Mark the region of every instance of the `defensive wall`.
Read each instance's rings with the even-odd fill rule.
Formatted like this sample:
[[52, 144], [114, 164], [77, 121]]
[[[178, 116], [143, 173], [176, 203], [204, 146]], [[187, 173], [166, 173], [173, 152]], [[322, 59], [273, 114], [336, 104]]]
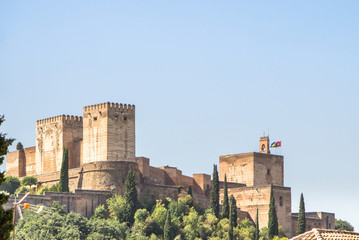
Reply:
[[[313, 229], [313, 228], [330, 229], [334, 229], [335, 227], [335, 214], [331, 213], [323, 212], [307, 212], [305, 213], [306, 223], [306, 230], [304, 231], [309, 231]], [[296, 234], [297, 225], [298, 221], [298, 213], [293, 213], [292, 216], [292, 236], [295, 236]]]

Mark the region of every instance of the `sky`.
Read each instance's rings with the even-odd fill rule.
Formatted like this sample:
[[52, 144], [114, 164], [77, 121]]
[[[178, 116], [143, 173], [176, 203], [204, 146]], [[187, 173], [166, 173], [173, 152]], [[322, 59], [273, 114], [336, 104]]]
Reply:
[[[177, 167], [190, 176], [194, 173], [212, 173], [213, 164], [218, 164], [220, 155], [259, 151], [259, 137], [269, 134], [271, 141], [282, 141], [282, 147], [271, 152], [284, 156], [285, 185], [292, 188], [292, 212], [298, 212], [300, 193], [304, 194], [307, 211], [335, 212], [336, 218], [349, 221], [359, 232], [358, 150], [359, 120], [359, 30], [359, 1], [354, 1], [111, 1], [0, 1], [0, 114], [5, 114], [6, 122], [1, 125], [0, 131], [17, 140], [10, 150], [14, 150], [18, 140], [26, 147], [35, 146], [35, 120], [64, 114], [82, 116], [83, 106], [106, 102], [136, 104], [136, 155], [149, 157], [153, 166], [169, 165]], [[5, 164], [0, 169], [5, 171]]]

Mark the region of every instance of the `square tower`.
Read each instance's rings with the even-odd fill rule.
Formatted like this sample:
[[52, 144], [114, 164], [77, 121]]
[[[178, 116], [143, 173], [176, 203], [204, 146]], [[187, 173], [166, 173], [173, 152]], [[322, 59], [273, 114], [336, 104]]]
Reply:
[[74, 168], [80, 166], [82, 131], [82, 117], [71, 116], [60, 115], [62, 116], [58, 116], [36, 121], [36, 165], [35, 163], [36, 174], [40, 174], [58, 171], [60, 171], [62, 162], [64, 148], [68, 148], [69, 152], [69, 167]]
[[133, 105], [109, 103], [98, 104], [97, 105], [85, 106], [83, 110], [83, 163], [86, 163], [98, 161], [135, 161], [135, 106]]
[[262, 186], [272, 184], [276, 186], [284, 186], [283, 158], [283, 156], [269, 154], [257, 153], [253, 152], [251, 153], [235, 154], [231, 154], [220, 156], [219, 165], [219, 177], [220, 181], [224, 181], [224, 177], [226, 173], [228, 183], [229, 182], [233, 182], [246, 184], [246, 186]]

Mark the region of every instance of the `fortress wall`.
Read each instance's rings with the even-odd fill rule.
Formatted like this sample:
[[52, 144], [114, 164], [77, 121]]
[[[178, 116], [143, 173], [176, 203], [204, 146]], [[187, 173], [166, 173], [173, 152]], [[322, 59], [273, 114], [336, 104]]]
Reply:
[[[69, 160], [69, 168], [75, 168], [79, 167], [81, 163], [80, 158], [81, 160], [81, 142], [83, 138], [83, 124], [82, 117], [79, 117], [67, 116], [63, 118], [63, 148], [68, 148]], [[61, 169], [61, 165], [56, 167]]]
[[135, 105], [108, 103], [108, 133], [107, 152], [108, 156], [107, 160], [114, 161], [124, 160], [127, 161], [135, 161]]
[[254, 154], [252, 153], [246, 153], [244, 154], [232, 154], [220, 156], [219, 161], [219, 180], [224, 182], [224, 177], [226, 174], [228, 182], [233, 182], [246, 184], [248, 186], [254, 186], [254, 175], [253, 177], [254, 170], [254, 166], [253, 162]]
[[191, 185], [193, 190], [196, 190], [194, 186], [195, 184], [195, 182], [193, 178], [188, 176], [182, 175], [181, 178], [181, 182], [180, 186], [181, 185], [187, 189], [189, 189], [187, 188]]
[[164, 199], [168, 197], [172, 199], [177, 200], [178, 198], [178, 188], [175, 186], [156, 185], [150, 184], [146, 184], [138, 186], [138, 196], [140, 200], [144, 197], [148, 198], [152, 200], [160, 199]]
[[24, 149], [25, 160], [24, 163], [24, 169], [25, 171], [23, 175], [21, 176], [28, 176], [35, 175], [36, 173], [36, 147], [30, 147]]
[[[314, 228], [331, 229], [335, 229], [335, 214], [333, 213], [319, 212], [310, 212], [305, 214], [306, 218], [306, 231], [310, 231]], [[292, 235], [295, 236], [296, 234], [297, 225], [298, 221], [298, 213], [293, 213], [292, 216]]]
[[149, 182], [154, 184], [165, 185], [165, 181], [166, 177], [165, 178], [166, 172], [163, 170], [155, 167], [149, 166], [149, 178], [148, 180]]
[[143, 177], [149, 177], [150, 175], [150, 169], [149, 162], [150, 162], [149, 158], [141, 157], [136, 157], [136, 159], [135, 159], [138, 165], [138, 167]]
[[[259, 222], [260, 228], [267, 226], [268, 222], [268, 214], [270, 198], [270, 186], [262, 186], [260, 187], [252, 187], [230, 188], [228, 190], [229, 195], [233, 194], [237, 202], [237, 206], [243, 211], [247, 211], [254, 221], [256, 218], [256, 213], [257, 207], [259, 212]], [[273, 190], [274, 194], [279, 224], [284, 228], [288, 236], [291, 236], [292, 231], [291, 218], [291, 189], [286, 187], [282, 187], [274, 186]], [[223, 188], [220, 191], [220, 202], [222, 205], [223, 199]]]
[[207, 174], [193, 174], [193, 178], [197, 186], [201, 189], [203, 194], [204, 194], [208, 193], [211, 186], [211, 176]]
[[6, 175], [9, 176], [21, 177], [20, 170], [20, 151], [14, 151], [12, 152], [8, 152], [6, 156]]
[[125, 181], [131, 165], [136, 173], [136, 182], [138, 187], [141, 181], [141, 174], [138, 168], [136, 163], [131, 161], [128, 162], [124, 161], [99, 161], [97, 162], [93, 162], [81, 165], [81, 169], [79, 172], [78, 188], [85, 190], [92, 190], [111, 191], [117, 194], [123, 194]]
[[284, 179], [283, 160], [283, 156], [274, 155], [266, 154], [255, 153], [254, 156], [255, 156], [254, 169], [254, 186], [272, 184], [276, 186], [284, 186]]
[[[41, 186], [52, 186], [58, 183], [59, 181], [60, 175], [60, 171], [56, 171], [58, 172], [54, 172], [37, 175], [37, 177], [38, 181]], [[78, 174], [80, 170], [80, 168], [75, 168], [73, 169], [69, 169], [69, 187], [70, 191], [74, 192], [78, 187]]]

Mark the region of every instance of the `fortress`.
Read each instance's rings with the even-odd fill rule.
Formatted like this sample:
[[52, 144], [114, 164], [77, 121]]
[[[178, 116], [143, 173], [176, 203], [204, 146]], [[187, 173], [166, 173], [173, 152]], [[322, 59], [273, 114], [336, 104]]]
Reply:
[[[183, 175], [181, 170], [170, 166], [156, 167], [150, 166], [150, 159], [145, 157], [136, 157], [135, 148], [135, 105], [103, 103], [98, 105], [84, 106], [83, 111], [83, 117], [67, 116], [63, 115], [36, 121], [36, 146], [8, 153], [6, 175], [20, 177], [33, 175], [38, 178], [39, 186], [44, 185], [50, 186], [56, 184], [59, 180], [63, 149], [68, 147], [69, 155], [69, 182], [70, 190], [74, 193], [57, 193], [47, 192], [43, 195], [29, 195], [28, 201], [34, 204], [48, 204], [55, 200], [67, 206], [67, 210], [77, 212], [87, 217], [91, 216], [95, 208], [101, 204], [105, 204], [107, 199], [113, 194], [122, 194], [124, 182], [128, 171], [131, 166], [136, 170], [136, 178], [138, 195], [140, 199], [145, 197], [155, 199], [169, 197], [177, 200], [179, 185], [186, 189], [192, 185], [194, 202], [198, 203], [207, 208], [209, 207], [209, 194], [211, 186], [211, 175], [201, 173], [195, 174], [191, 177]], [[228, 181], [228, 195], [233, 194], [237, 202], [238, 212], [241, 219], [247, 217], [255, 221], [257, 207], [259, 212], [259, 228], [267, 226], [271, 184], [273, 184], [273, 189], [279, 223], [285, 230], [289, 238], [295, 234], [298, 215], [292, 212], [291, 199], [291, 187], [284, 187], [284, 156], [270, 154], [269, 137], [261, 137], [259, 143], [259, 152], [223, 155], [219, 157], [219, 173], [220, 185], [222, 189], [225, 174]], [[333, 213], [319, 212], [306, 213], [307, 229], [318, 228], [334, 229], [335, 217]], [[223, 199], [223, 190], [219, 200]]]

